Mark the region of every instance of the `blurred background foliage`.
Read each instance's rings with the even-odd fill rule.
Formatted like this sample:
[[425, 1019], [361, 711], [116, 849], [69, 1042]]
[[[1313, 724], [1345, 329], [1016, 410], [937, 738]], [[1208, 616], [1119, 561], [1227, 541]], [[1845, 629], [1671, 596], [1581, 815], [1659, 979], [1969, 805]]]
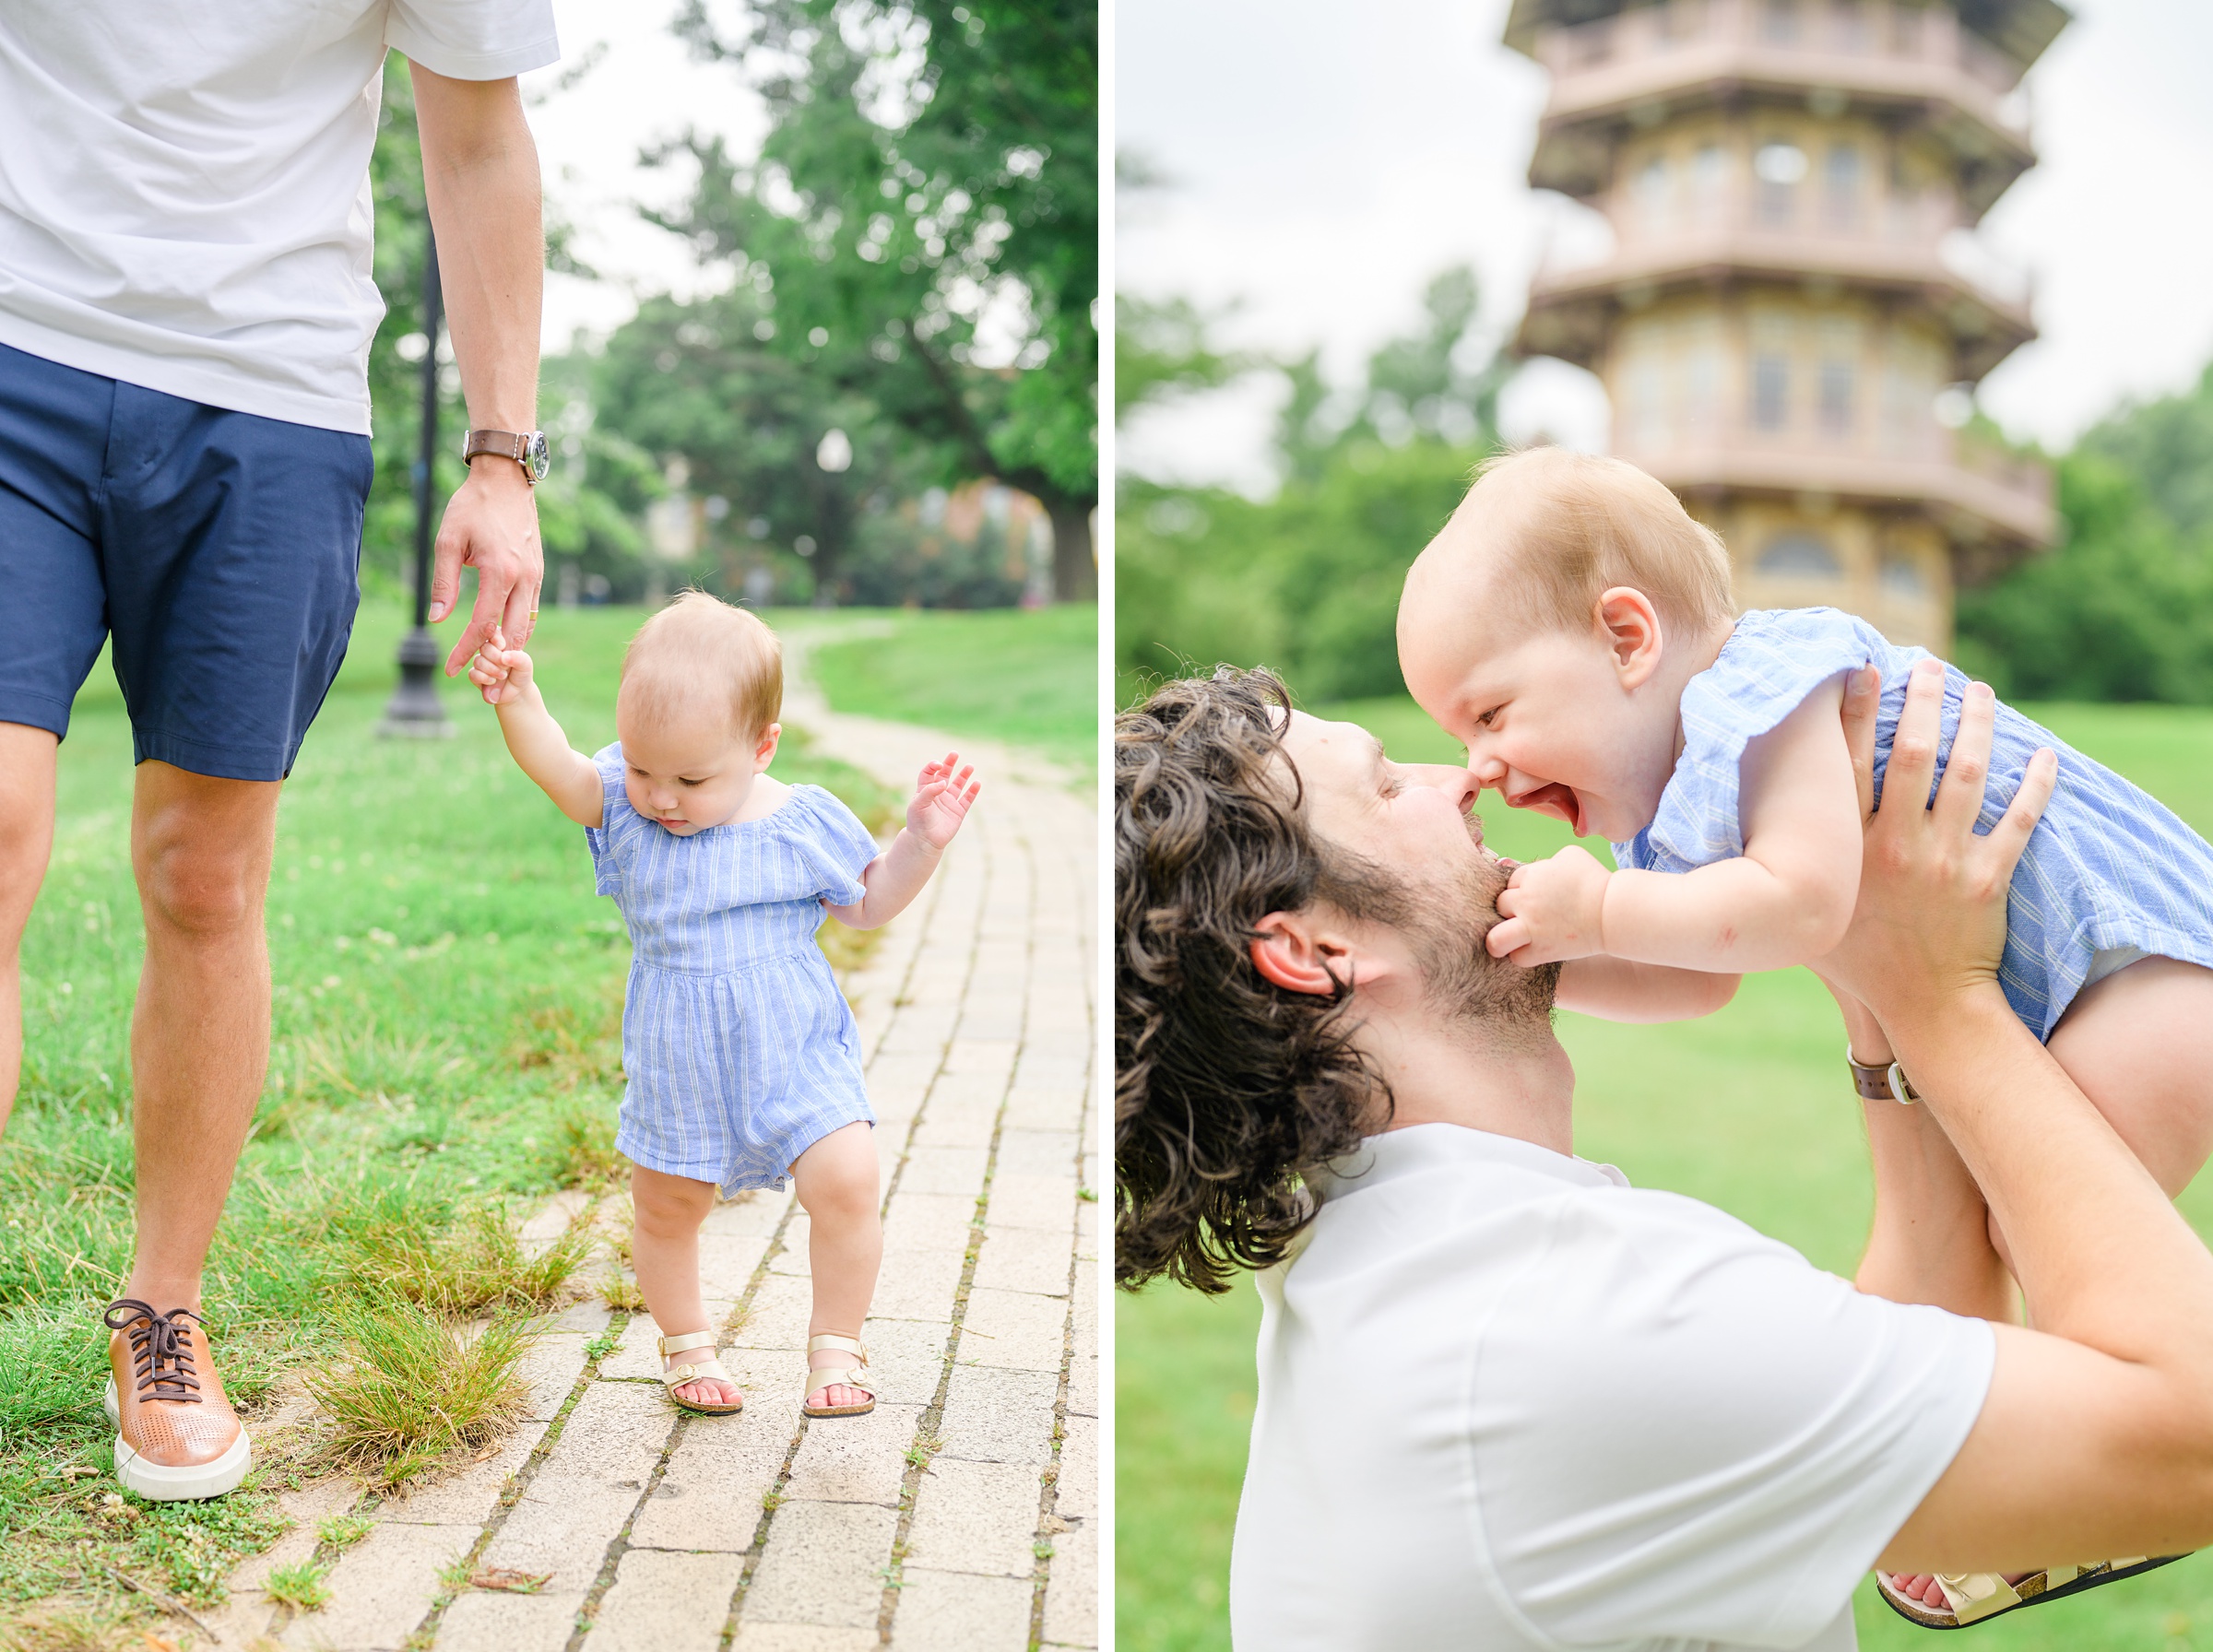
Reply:
[[[1118, 479], [1116, 641], [1119, 702], [1129, 704], [1155, 678], [1223, 661], [1278, 667], [1312, 704], [1403, 694], [1395, 657], [1394, 618], [1402, 572], [1462, 497], [1473, 466], [1497, 447], [1497, 395], [1510, 368], [1473, 328], [1477, 292], [1467, 270], [1449, 270], [1427, 288], [1423, 325], [1375, 352], [1357, 383], [1331, 387], [1313, 356], [1280, 362], [1222, 351], [1210, 338], [1216, 318], [1175, 299], [1118, 301], [1118, 419], [1156, 401], [1211, 391], [1253, 372], [1280, 373], [1289, 384], [1272, 454], [1281, 488], [1262, 502], [1223, 489], [1168, 487], [1131, 475]], [[2117, 409], [2052, 462], [2064, 529], [2058, 547], [1959, 596], [1955, 658], [2009, 699], [2213, 704], [2213, 366], [2189, 392]], [[1973, 434], [1999, 443], [1996, 429], [1978, 419]]]
[[[645, 216], [687, 242], [705, 276], [698, 297], [647, 296], [625, 325], [544, 360], [539, 410], [557, 458], [538, 495], [550, 602], [643, 601], [689, 584], [752, 602], [981, 607], [1095, 597], [1096, 345], [1096, 6], [753, 0], [741, 7], [692, 0], [675, 27], [692, 49], [765, 100], [771, 125], [760, 157], [748, 162], [692, 133], [642, 159], [693, 177], [678, 207]], [[425, 242], [420, 160], [407, 68], [392, 58], [373, 170], [378, 281], [389, 312], [371, 352], [377, 470], [364, 536], [363, 583], [378, 595], [404, 589], [412, 541], [423, 339], [420, 294]], [[461, 481], [458, 444], [467, 421], [449, 348], [442, 341], [440, 500]], [[549, 266], [582, 276], [566, 226], [549, 214]]]

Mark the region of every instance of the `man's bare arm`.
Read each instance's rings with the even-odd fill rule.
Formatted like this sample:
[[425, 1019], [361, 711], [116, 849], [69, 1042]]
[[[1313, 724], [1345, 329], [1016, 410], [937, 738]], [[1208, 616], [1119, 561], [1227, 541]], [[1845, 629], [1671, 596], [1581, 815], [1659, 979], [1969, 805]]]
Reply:
[[[535, 430], [544, 256], [539, 167], [515, 80], [458, 81], [411, 64], [428, 202], [436, 235], [443, 293], [471, 428], [525, 432]], [[437, 537], [430, 617], [435, 622], [452, 611], [464, 563], [479, 570], [475, 608], [446, 665], [450, 676], [498, 629], [515, 648], [527, 643], [538, 605], [544, 563], [534, 498], [519, 464], [482, 455], [449, 503]]]
[[2010, 875], [2053, 781], [2053, 761], [2039, 757], [2007, 814], [1985, 838], [1975, 836], [1995, 705], [1986, 690], [1971, 690], [1935, 808], [1916, 808], [1935, 773], [1941, 670], [1916, 671], [1889, 763], [1887, 808], [1869, 824], [1859, 904], [1847, 940], [1820, 967], [1872, 1009], [2006, 1231], [2035, 1331], [2000, 1325], [1993, 1386], [1962, 1450], [1881, 1557], [1886, 1568], [1907, 1572], [2006, 1570], [2189, 1550], [2213, 1540], [2213, 1257], [2077, 1086], [2014, 1016], [1996, 983]]

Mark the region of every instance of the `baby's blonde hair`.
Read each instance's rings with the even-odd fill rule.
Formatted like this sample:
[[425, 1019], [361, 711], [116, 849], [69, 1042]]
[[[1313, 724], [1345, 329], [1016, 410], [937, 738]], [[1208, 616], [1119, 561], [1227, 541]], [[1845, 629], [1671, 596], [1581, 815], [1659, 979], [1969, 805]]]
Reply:
[[780, 643], [774, 631], [754, 614], [698, 590], [687, 590], [646, 620], [630, 643], [622, 665], [621, 700], [639, 714], [657, 718], [726, 708], [734, 737], [756, 741], [779, 716], [783, 681]]
[[1485, 461], [1435, 547], [1481, 556], [1489, 568], [1488, 591], [1527, 623], [1580, 631], [1592, 626], [1598, 596], [1615, 586], [1631, 586], [1648, 596], [1666, 620], [1698, 628], [1727, 622], [1734, 613], [1729, 554], [1717, 535], [1689, 516], [1673, 492], [1646, 472], [1619, 460], [1545, 445], [1503, 454]]

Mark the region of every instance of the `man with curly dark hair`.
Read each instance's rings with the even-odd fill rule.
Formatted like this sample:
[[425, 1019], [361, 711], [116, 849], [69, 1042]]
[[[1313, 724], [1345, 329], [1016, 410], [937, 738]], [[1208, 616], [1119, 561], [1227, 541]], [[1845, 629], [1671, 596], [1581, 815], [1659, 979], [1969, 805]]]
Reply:
[[[1484, 845], [1466, 773], [1392, 763], [1366, 730], [1298, 713], [1272, 676], [1231, 670], [1167, 685], [1117, 722], [1117, 1280], [1130, 1288], [1162, 1277], [1213, 1292], [1252, 1269], [1264, 1302], [1252, 1442], [1231, 1568], [1232, 1635], [1250, 1652], [1609, 1647], [1853, 1646], [1852, 1587], [1880, 1558], [1889, 1603], [1917, 1622], [1947, 1628], [2129, 1575], [2213, 1536], [2213, 1257], [2007, 1008], [1996, 981], [2007, 880], [2052, 783], [2047, 752], [1994, 831], [1974, 832], [1994, 702], [1971, 693], [1933, 808], [1872, 805], [1873, 673], [1849, 687], [1844, 712], [1869, 820], [1859, 913], [1822, 971], [1879, 1016], [1914, 1089], [1864, 1103], [1877, 1180], [1876, 1222], [1856, 1287], [1697, 1200], [1643, 1189], [1571, 1153], [1573, 1073], [1549, 1026], [1555, 974], [1490, 959], [1483, 943], [1510, 868]], [[1915, 678], [1890, 761], [1888, 799], [1928, 797], [1935, 780], [1940, 682]], [[1992, 1216], [2008, 1237], [2035, 1331], [2016, 1325]], [[1686, 978], [1676, 1009], [1694, 1014], [1724, 997]]]

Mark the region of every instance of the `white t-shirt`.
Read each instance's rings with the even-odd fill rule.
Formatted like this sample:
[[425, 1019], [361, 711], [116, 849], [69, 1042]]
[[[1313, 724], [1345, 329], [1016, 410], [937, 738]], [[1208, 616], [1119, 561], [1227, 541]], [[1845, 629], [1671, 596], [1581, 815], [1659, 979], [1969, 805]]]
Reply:
[[1417, 1652], [1568, 1647], [1678, 1652], [1729, 1646], [1852, 1648], [1852, 1590], [1950, 1462], [1980, 1412], [1993, 1369], [1995, 1339], [1988, 1324], [1868, 1296], [1722, 1212], [1680, 1196], [1629, 1188], [1618, 1173], [1504, 1137], [1434, 1123], [1375, 1137], [1321, 1186], [1325, 1200], [1300, 1255], [1263, 1274], [1257, 1410], [1232, 1558], [1231, 1622], [1238, 1652]]
[[90, 0], [9, 0], [0, 6], [0, 342], [48, 360], [210, 405], [350, 432], [370, 431], [366, 352], [385, 310], [371, 274], [373, 219], [368, 169], [379, 117], [380, 78], [387, 47], [447, 77], [498, 80], [558, 60], [550, 0], [219, 0], [219, 4], [112, 5]]

